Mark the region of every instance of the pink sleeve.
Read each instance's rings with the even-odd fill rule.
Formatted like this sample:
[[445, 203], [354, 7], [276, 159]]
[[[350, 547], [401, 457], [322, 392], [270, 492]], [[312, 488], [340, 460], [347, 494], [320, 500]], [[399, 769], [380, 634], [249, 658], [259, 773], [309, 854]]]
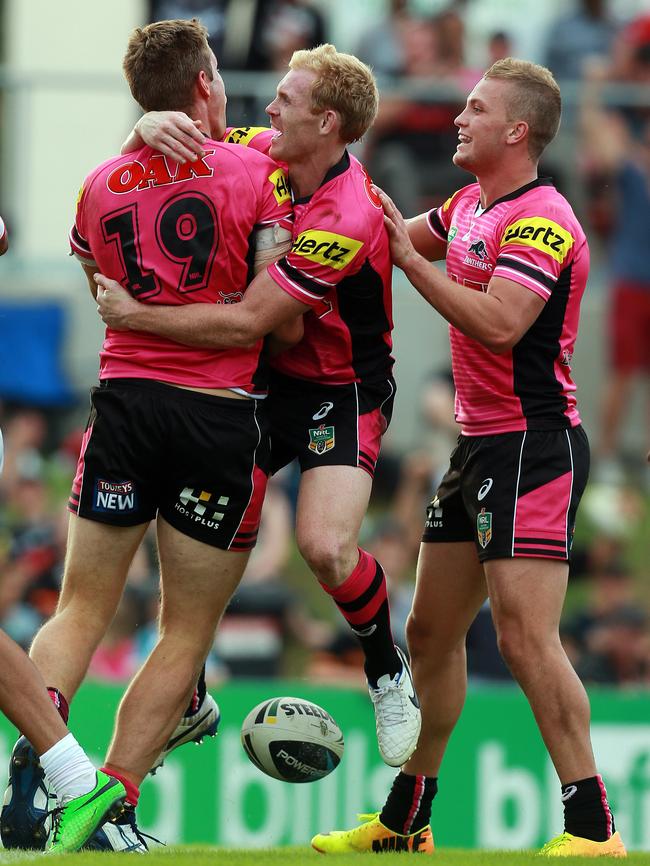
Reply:
[[86, 191], [90, 183], [90, 178], [87, 178], [80, 191], [77, 199], [77, 203], [75, 221], [69, 233], [69, 241], [72, 254], [82, 263], [92, 267], [96, 265], [95, 260], [86, 236], [86, 231], [84, 227], [84, 208]]
[[330, 230], [327, 218], [321, 221], [317, 218], [310, 223], [312, 227], [300, 226], [301, 232], [294, 240], [291, 251], [284, 257], [269, 267], [268, 272], [272, 279], [291, 296], [319, 311], [328, 306], [323, 299], [342, 280], [360, 270], [366, 258], [368, 246], [363, 225], [344, 227], [338, 231]]

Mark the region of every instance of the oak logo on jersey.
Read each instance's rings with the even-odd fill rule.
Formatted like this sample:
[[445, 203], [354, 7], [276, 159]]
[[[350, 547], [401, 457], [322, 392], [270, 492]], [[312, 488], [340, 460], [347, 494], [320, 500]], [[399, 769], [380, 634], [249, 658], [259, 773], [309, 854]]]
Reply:
[[278, 204], [282, 204], [290, 199], [290, 189], [287, 177], [285, 173], [282, 169], [279, 168], [268, 177], [268, 179], [274, 187], [274, 195]]
[[477, 515], [477, 529], [478, 541], [482, 548], [486, 548], [492, 538], [492, 513], [487, 511], [483, 507]]
[[330, 232], [318, 230], [308, 230], [301, 233], [293, 243], [291, 253], [302, 256], [310, 260], [330, 267], [337, 270], [342, 270], [351, 262], [363, 246], [363, 242], [341, 235]]
[[97, 478], [94, 485], [92, 509], [97, 512], [107, 513], [111, 512], [130, 513], [136, 511], [137, 505], [134, 482], [130, 480], [115, 482]]
[[574, 237], [564, 228], [552, 220], [542, 217], [531, 217], [521, 219], [509, 225], [505, 230], [500, 246], [516, 244], [532, 247], [546, 253], [560, 263], [564, 261], [575, 241]]
[[269, 127], [239, 127], [230, 130], [224, 140], [225, 143], [238, 144], [244, 146], [248, 146], [254, 137], [255, 138], [260, 132], [269, 132]]
[[458, 231], [458, 227], [456, 225], [452, 225], [449, 230], [447, 239], [447, 243], [449, 244], [453, 241], [456, 236]]
[[225, 510], [229, 502], [229, 496], [217, 496], [207, 491], [201, 490], [197, 492], [193, 489], [186, 487], [182, 491], [175, 506], [176, 510], [193, 521], [211, 529], [218, 529], [225, 515]]
[[214, 149], [205, 151], [204, 156], [198, 158], [193, 162], [182, 163], [176, 167], [173, 176], [170, 171], [165, 157], [160, 154], [152, 154], [145, 164], [135, 160], [118, 165], [108, 176], [106, 182], [107, 187], [112, 193], [123, 194], [138, 190], [143, 190], [202, 177], [212, 177], [214, 173], [213, 168], [205, 162], [206, 158], [215, 153]]
[[335, 426], [327, 426], [323, 424], [316, 428], [309, 428], [309, 440], [308, 449], [319, 456], [331, 450], [335, 447]]

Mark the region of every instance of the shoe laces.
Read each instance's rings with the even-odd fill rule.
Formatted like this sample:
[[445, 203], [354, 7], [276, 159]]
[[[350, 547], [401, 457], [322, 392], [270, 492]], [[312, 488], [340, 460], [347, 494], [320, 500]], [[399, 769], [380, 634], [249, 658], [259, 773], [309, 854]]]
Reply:
[[401, 688], [401, 683], [402, 675], [398, 674], [390, 682], [376, 688], [370, 687], [371, 699], [375, 705], [377, 714], [381, 717], [382, 723], [387, 725], [400, 724], [406, 717], [406, 707], [407, 699]]
[[117, 819], [115, 823], [123, 825], [128, 825], [139, 842], [148, 850], [147, 839], [154, 842], [158, 845], [166, 847], [166, 844], [152, 835], [145, 833], [139, 829], [136, 820], [135, 808], [126, 804], [122, 815]]
[[54, 844], [58, 841], [60, 834], [61, 814], [63, 810], [64, 806], [57, 806], [45, 814], [42, 820], [42, 824], [50, 816], [52, 820], [52, 840]]
[[563, 833], [546, 843], [540, 851], [539, 853], [543, 855], [548, 852], [562, 846], [573, 838], [570, 833], [564, 832]]
[[375, 819], [379, 817], [380, 813], [379, 811], [371, 813], [358, 813], [357, 816], [359, 823], [366, 823]]

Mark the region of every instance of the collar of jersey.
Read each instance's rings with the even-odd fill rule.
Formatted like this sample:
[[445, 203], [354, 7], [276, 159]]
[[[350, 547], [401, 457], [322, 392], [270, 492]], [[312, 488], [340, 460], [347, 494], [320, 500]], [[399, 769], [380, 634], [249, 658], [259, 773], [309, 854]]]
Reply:
[[497, 199], [482, 211], [481, 215], [503, 202], [515, 199], [532, 189], [542, 186], [553, 186], [553, 179], [550, 177], [544, 177], [536, 179], [506, 195]]
[[[340, 161], [330, 168], [327, 172], [318, 188], [319, 189], [336, 177], [348, 170], [350, 163], [350, 157], [346, 149]], [[311, 195], [299, 198], [295, 198], [293, 201], [294, 204], [304, 204], [308, 202], [315, 193], [312, 193]]]

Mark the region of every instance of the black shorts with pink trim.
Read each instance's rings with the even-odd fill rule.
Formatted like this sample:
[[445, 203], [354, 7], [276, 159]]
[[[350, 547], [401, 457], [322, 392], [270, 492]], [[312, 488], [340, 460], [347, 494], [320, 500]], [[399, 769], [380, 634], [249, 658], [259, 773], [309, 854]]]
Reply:
[[245, 551], [255, 546], [269, 469], [270, 445], [266, 412], [258, 401], [203, 394], [149, 380], [135, 379], [112, 379], [91, 390], [91, 407], [68, 508], [80, 517], [119, 527], [135, 526], [161, 516], [182, 534], [222, 550]]
[[273, 372], [270, 381], [268, 407], [271, 426], [271, 468], [274, 473], [297, 457], [302, 472], [320, 466], [348, 465], [360, 467], [373, 477], [381, 445], [381, 438], [390, 423], [396, 386], [393, 379], [389, 378], [370, 384], [323, 385]]
[[587, 482], [590, 458], [589, 444], [582, 426], [551, 431], [525, 431], [478, 437], [460, 436], [451, 457], [450, 466], [427, 510], [423, 543], [475, 541], [480, 561], [499, 558], [526, 557], [569, 560], [577, 509]]

